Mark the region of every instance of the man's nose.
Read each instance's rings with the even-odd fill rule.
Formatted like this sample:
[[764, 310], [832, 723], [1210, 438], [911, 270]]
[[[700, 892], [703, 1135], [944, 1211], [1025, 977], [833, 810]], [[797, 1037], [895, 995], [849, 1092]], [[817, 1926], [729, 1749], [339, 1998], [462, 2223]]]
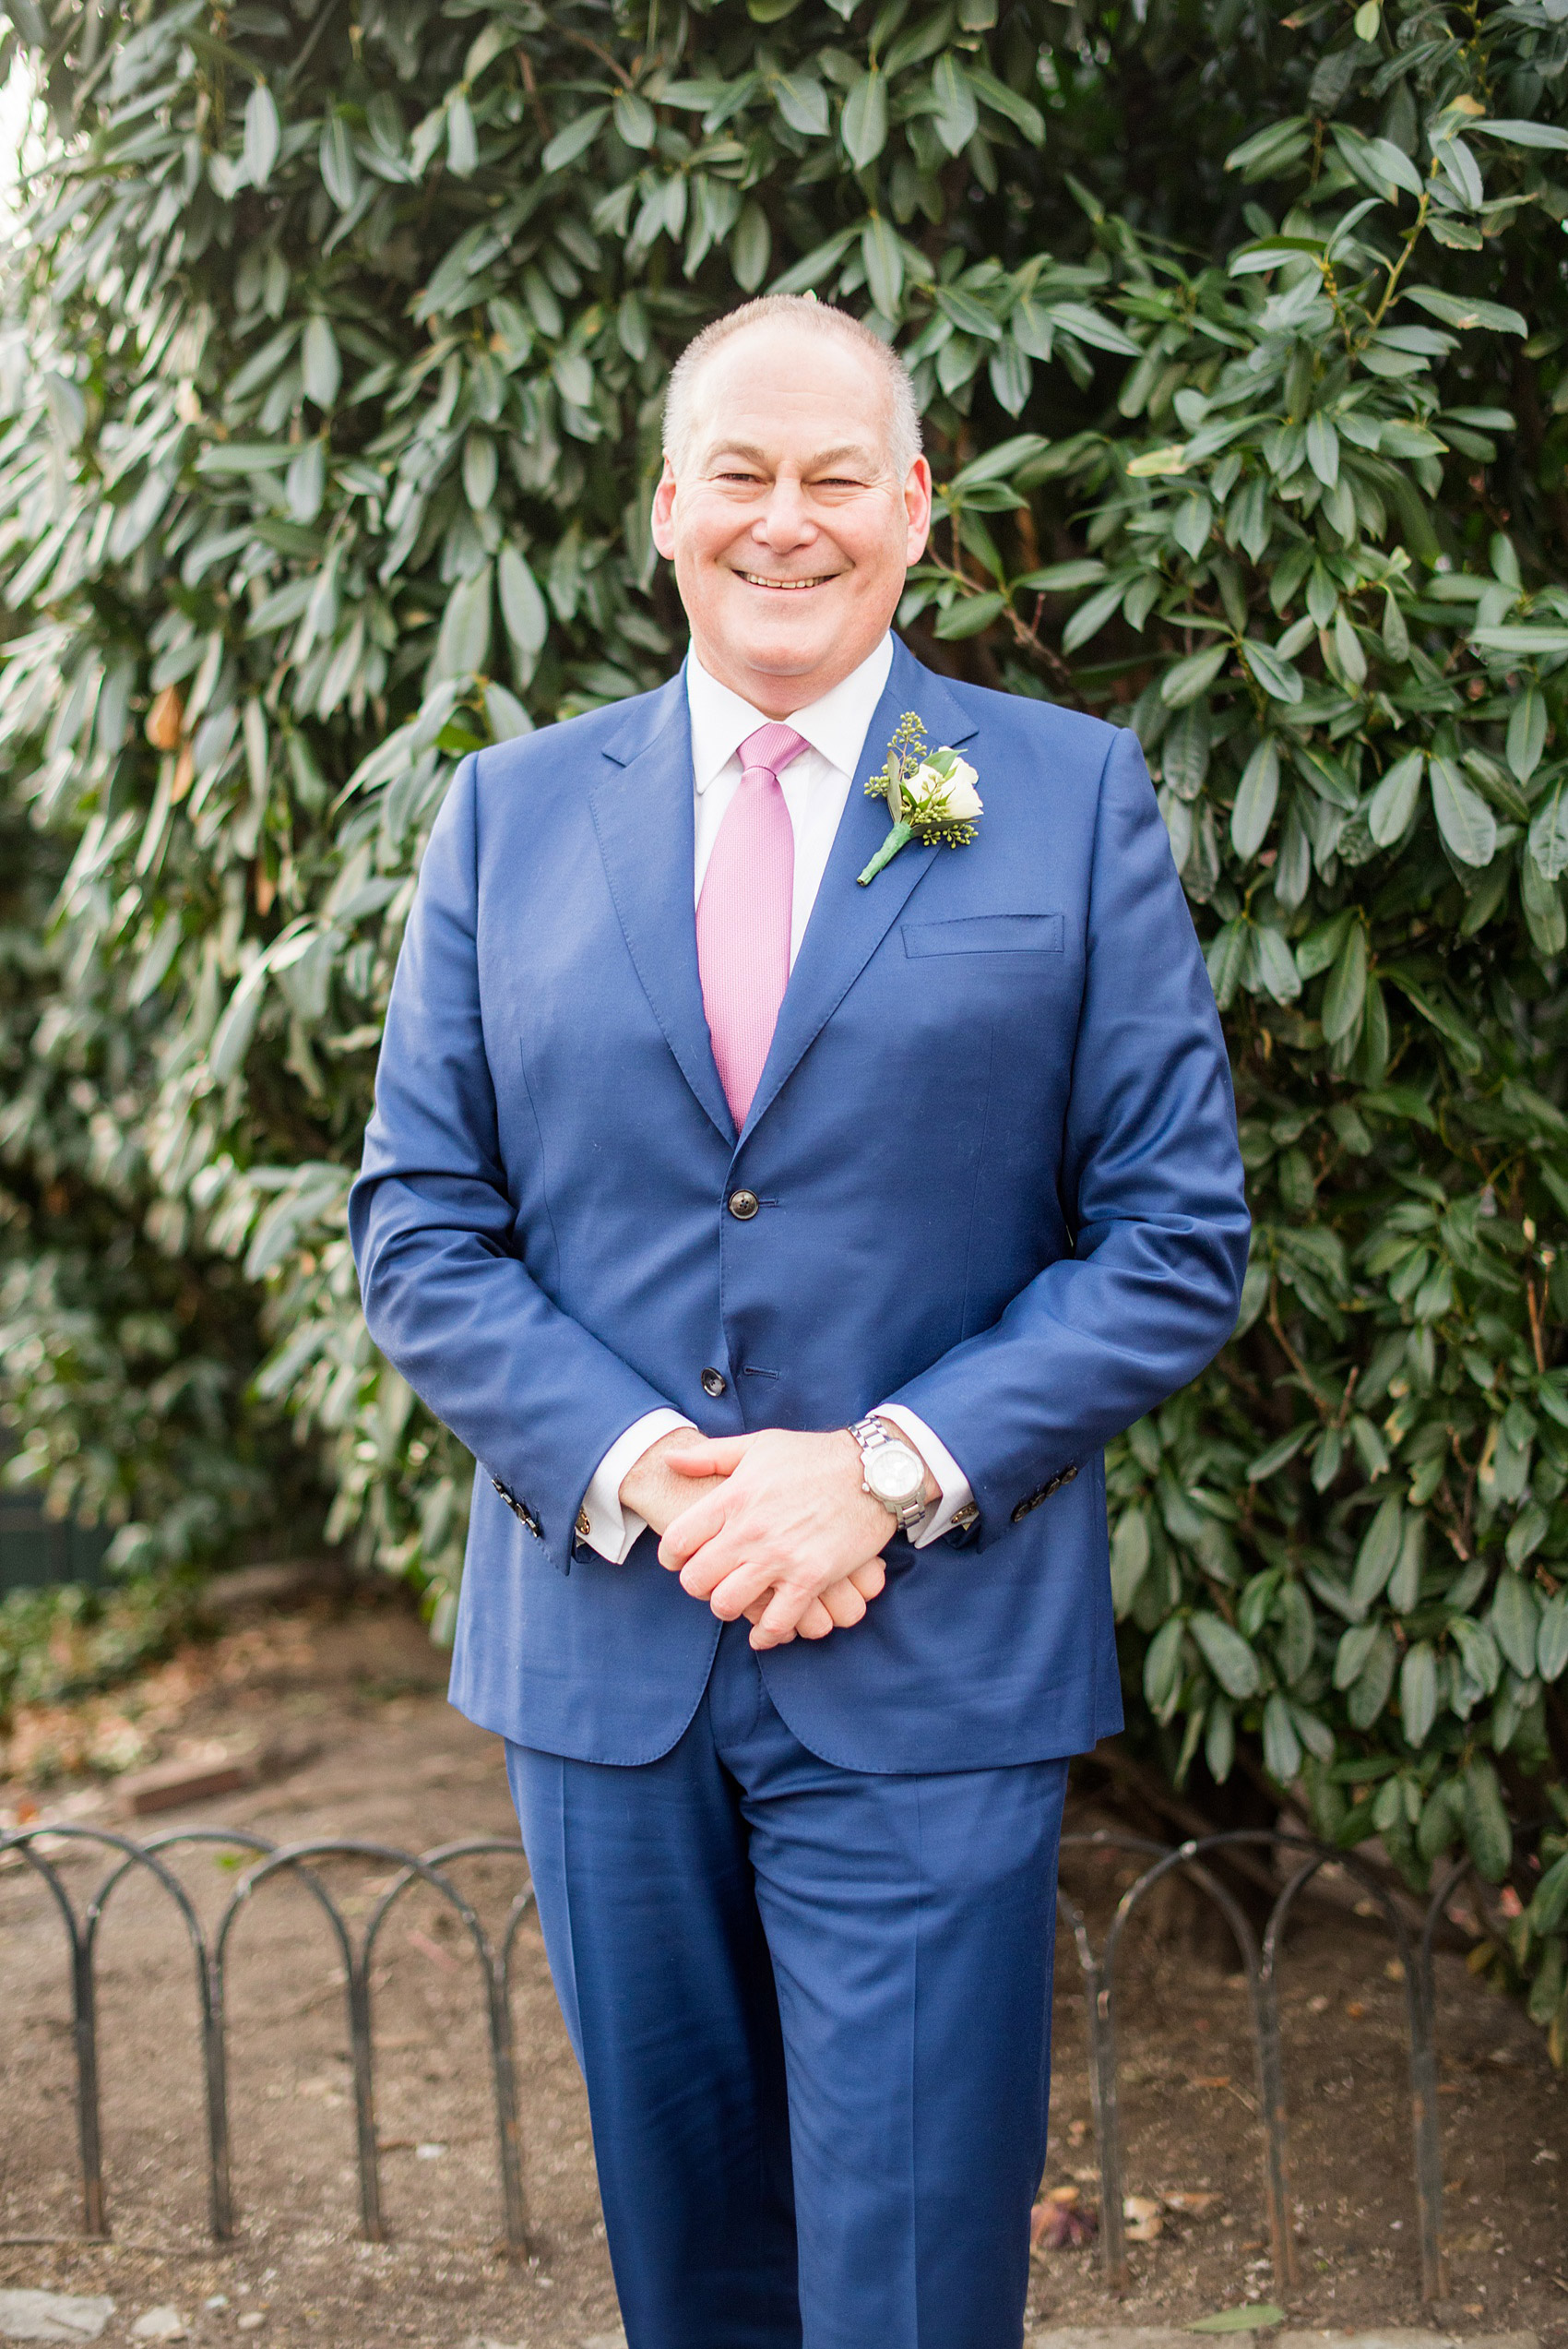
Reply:
[[779, 479], [772, 483], [762, 512], [754, 525], [754, 534], [773, 551], [783, 553], [810, 541], [816, 531], [800, 483], [790, 479]]

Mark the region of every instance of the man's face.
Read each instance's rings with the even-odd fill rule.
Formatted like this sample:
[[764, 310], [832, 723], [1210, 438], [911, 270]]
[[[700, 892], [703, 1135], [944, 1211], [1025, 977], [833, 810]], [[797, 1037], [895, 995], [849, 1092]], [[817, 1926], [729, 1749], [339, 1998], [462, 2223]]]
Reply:
[[668, 460], [654, 501], [653, 535], [659, 553], [671, 560], [699, 659], [709, 673], [769, 716], [783, 716], [821, 698], [871, 653], [894, 618], [909, 566], [922, 554], [929, 527], [932, 477], [923, 457], [901, 478], [889, 457], [889, 396], [882, 369], [836, 335], [766, 322], [739, 332], [706, 363], [694, 384], [693, 428], [678, 480]]

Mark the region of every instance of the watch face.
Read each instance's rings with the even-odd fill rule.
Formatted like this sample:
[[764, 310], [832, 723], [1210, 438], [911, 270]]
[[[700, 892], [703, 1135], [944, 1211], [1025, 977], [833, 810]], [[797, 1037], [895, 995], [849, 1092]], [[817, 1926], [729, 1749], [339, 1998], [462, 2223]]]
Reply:
[[876, 1447], [865, 1459], [865, 1481], [877, 1500], [900, 1508], [912, 1504], [924, 1492], [925, 1468], [911, 1449], [898, 1443]]

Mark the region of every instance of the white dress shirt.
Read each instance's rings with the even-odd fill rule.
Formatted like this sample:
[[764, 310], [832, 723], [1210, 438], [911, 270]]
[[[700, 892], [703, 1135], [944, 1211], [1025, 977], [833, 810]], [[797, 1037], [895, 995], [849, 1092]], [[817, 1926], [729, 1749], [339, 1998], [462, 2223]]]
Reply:
[[[860, 666], [822, 698], [786, 720], [809, 744], [778, 778], [795, 837], [790, 952], [791, 970], [809, 922], [873, 714], [886, 683], [894, 650], [888, 636]], [[695, 799], [694, 908], [718, 832], [741, 781], [740, 745], [767, 718], [705, 672], [693, 650], [686, 659], [685, 678], [690, 714]], [[601, 1461], [585, 1497], [578, 1535], [612, 1564], [625, 1561], [646, 1523], [621, 1503], [618, 1487], [632, 1466], [663, 1435], [695, 1424], [670, 1407], [647, 1413], [626, 1430]], [[929, 1520], [914, 1536], [914, 1547], [924, 1547], [950, 1530], [959, 1514], [974, 1508], [970, 1486], [961, 1469], [930, 1428], [914, 1413], [898, 1405], [881, 1405], [875, 1414], [899, 1426], [921, 1453], [941, 1490]]]

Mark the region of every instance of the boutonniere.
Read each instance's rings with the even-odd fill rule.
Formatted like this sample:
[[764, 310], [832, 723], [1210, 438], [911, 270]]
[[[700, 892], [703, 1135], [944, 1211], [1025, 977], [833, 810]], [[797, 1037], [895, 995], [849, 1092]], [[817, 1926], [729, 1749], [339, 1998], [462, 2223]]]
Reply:
[[914, 712], [906, 712], [889, 745], [885, 764], [864, 786], [868, 796], [885, 798], [893, 821], [884, 843], [858, 877], [859, 886], [867, 886], [911, 839], [959, 848], [974, 840], [984, 805], [975, 787], [976, 770], [951, 747], [928, 750], [923, 724]]

